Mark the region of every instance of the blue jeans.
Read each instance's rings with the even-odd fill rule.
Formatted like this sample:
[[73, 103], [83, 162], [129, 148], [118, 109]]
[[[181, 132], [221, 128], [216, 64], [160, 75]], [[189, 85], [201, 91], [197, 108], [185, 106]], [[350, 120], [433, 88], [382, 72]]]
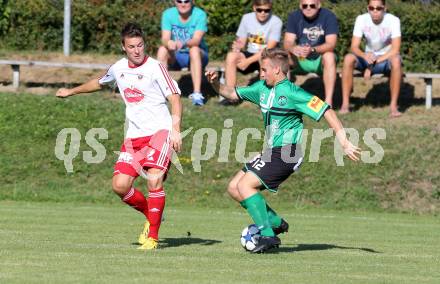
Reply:
[[[388, 60], [381, 62], [373, 65], [372, 71], [372, 75], [375, 74], [382, 74], [389, 75], [391, 71], [391, 62]], [[368, 64], [366, 60], [364, 58], [356, 56], [357, 62], [355, 68], [355, 69], [363, 72], [364, 70], [368, 68]]]
[[[170, 65], [170, 68], [174, 70], [179, 70], [186, 67], [190, 69], [190, 59], [189, 52], [187, 51], [177, 51], [175, 54], [175, 59], [176, 59], [174, 63]], [[202, 51], [202, 68], [205, 68], [209, 61], [207, 52], [203, 50]]]

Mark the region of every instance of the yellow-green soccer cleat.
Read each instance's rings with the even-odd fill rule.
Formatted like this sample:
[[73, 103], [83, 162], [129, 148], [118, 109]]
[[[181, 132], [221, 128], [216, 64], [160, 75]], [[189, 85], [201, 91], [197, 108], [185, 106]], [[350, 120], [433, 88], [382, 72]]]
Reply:
[[142, 245], [146, 243], [148, 236], [150, 224], [148, 220], [145, 222], [143, 230], [139, 236], [138, 241], [138, 243]]
[[146, 242], [141, 246], [137, 248], [140, 250], [154, 250], [158, 248], [158, 241], [150, 237], [146, 239]]

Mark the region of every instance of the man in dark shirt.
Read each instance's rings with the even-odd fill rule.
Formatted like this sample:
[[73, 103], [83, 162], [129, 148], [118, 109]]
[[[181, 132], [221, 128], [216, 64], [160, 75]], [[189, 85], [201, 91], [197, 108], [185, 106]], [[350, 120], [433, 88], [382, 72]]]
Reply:
[[327, 104], [332, 105], [332, 102], [336, 77], [336, 56], [334, 52], [336, 45], [339, 28], [336, 15], [326, 8], [321, 8], [321, 4], [320, 0], [300, 0], [299, 9], [289, 14], [284, 39], [284, 49], [289, 52], [291, 59], [291, 64], [297, 63], [293, 73], [300, 73], [304, 74], [311, 73], [322, 75], [325, 89], [325, 100]]

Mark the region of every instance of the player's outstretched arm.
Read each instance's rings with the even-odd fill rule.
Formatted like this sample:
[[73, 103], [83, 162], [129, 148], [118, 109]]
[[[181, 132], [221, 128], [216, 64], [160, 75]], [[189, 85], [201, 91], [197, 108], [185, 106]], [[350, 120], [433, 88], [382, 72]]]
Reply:
[[222, 96], [228, 100], [232, 102], [240, 101], [239, 100], [239, 98], [235, 91], [235, 88], [231, 87], [221, 84], [219, 84], [218, 79], [217, 71], [215, 70], [206, 70], [205, 75], [215, 90]]
[[65, 88], [61, 88], [56, 92], [56, 96], [62, 98], [82, 93], [88, 93], [96, 91], [101, 89], [102, 87], [99, 83], [99, 79], [93, 79], [81, 85], [74, 88], [69, 89]]
[[335, 112], [331, 109], [330, 109], [325, 112], [324, 116], [327, 121], [329, 125], [329, 126], [333, 128], [336, 134], [336, 136], [341, 145], [343, 149], [345, 154], [352, 160], [357, 161], [359, 160], [360, 150], [361, 149], [356, 146], [355, 146], [347, 139], [346, 134], [341, 122], [340, 121], [337, 117]]

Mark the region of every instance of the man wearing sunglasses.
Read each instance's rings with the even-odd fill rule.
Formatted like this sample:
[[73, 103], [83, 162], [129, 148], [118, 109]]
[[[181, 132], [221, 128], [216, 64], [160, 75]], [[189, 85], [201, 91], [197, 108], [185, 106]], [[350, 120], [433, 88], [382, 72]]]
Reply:
[[[347, 54], [344, 59], [342, 78], [342, 88], [343, 102], [340, 111], [341, 114], [349, 112], [349, 98], [353, 85], [353, 70], [356, 69], [364, 72], [364, 78], [369, 79], [372, 74], [381, 74], [390, 75], [390, 92], [391, 96], [390, 109], [390, 117], [398, 117], [402, 115], [398, 110], [398, 99], [400, 91], [402, 72], [400, 53], [401, 38], [400, 21], [397, 17], [386, 12], [385, 0], [369, 0], [367, 8], [368, 12], [357, 17], [355, 23], [351, 45], [351, 53]], [[363, 36], [366, 40], [365, 51], [360, 50], [361, 43]]]
[[192, 0], [175, 0], [175, 6], [164, 11], [162, 15], [161, 26], [162, 31], [161, 42], [157, 55], [158, 60], [166, 66], [168, 65], [171, 69], [178, 70], [189, 67], [190, 69], [193, 87], [193, 92], [190, 96], [194, 105], [199, 106], [204, 105], [204, 98], [201, 92], [202, 70], [208, 63], [208, 49], [204, 39], [204, 35], [207, 31], [207, 15], [202, 9], [195, 7]]
[[232, 87], [236, 86], [236, 79], [237, 69], [242, 73], [246, 74], [260, 69], [259, 61], [261, 57], [261, 53], [264, 48], [272, 48], [276, 47], [280, 40], [282, 27], [282, 22], [280, 18], [271, 13], [272, 5], [272, 0], [253, 0], [253, 12], [243, 15], [238, 29], [236, 34], [237, 38], [232, 45], [232, 51], [227, 54], [225, 70], [225, 82], [227, 86]]
[[325, 103], [332, 105], [333, 96], [336, 77], [336, 56], [334, 52], [336, 45], [339, 28], [338, 22], [334, 13], [327, 9], [321, 7], [320, 0], [300, 0], [299, 9], [289, 14], [284, 39], [284, 48], [291, 56], [291, 64], [295, 65], [293, 72], [299, 74], [315, 73], [323, 76], [325, 92]]

